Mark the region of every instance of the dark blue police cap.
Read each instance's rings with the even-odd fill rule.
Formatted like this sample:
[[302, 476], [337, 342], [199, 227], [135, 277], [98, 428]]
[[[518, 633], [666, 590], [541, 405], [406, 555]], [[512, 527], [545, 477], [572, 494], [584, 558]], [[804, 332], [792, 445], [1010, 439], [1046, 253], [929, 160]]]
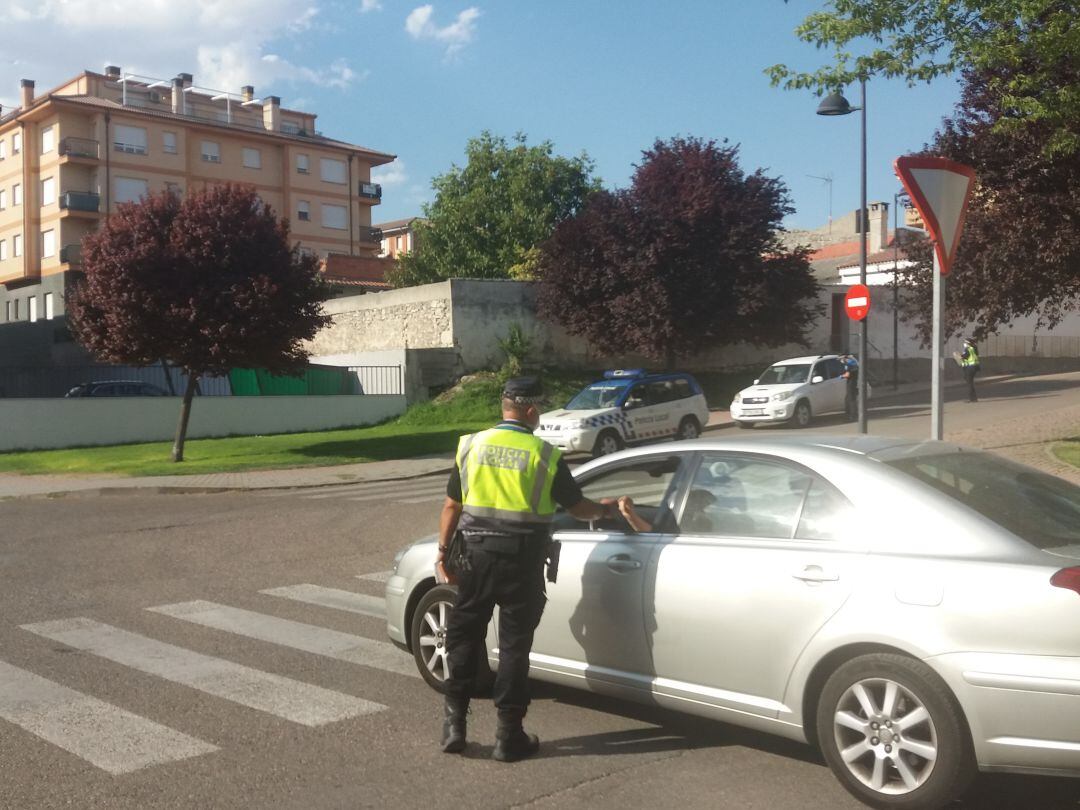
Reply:
[[525, 376], [510, 379], [505, 383], [502, 395], [504, 399], [510, 400], [516, 404], [521, 405], [537, 404], [545, 400], [542, 386], [538, 378], [534, 376]]

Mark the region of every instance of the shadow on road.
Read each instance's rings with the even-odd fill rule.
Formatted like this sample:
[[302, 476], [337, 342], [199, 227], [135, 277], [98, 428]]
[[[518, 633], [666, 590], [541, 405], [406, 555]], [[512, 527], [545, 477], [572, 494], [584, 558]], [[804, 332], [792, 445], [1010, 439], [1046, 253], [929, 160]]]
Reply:
[[[739, 746], [828, 769], [816, 748], [764, 733], [686, 715], [653, 706], [646, 706], [535, 681], [532, 686], [535, 702], [549, 700], [586, 709], [608, 713], [650, 724], [657, 728], [612, 732], [543, 741], [539, 757], [548, 758], [571, 756], [624, 754], [634, 752], [659, 752]], [[1002, 774], [979, 774], [964, 799], [949, 806], [953, 810], [1076, 810], [1080, 805], [1080, 779]], [[766, 783], [771, 776], [763, 772], [759, 776]], [[490, 748], [475, 756], [490, 756]]]

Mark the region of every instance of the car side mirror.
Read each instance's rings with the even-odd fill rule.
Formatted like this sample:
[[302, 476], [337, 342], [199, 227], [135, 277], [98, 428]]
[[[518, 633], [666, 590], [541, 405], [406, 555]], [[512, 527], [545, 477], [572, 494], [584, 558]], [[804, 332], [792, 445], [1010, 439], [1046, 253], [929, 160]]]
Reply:
[[823, 382], [824, 378], [822, 376], [819, 375], [815, 376], [811, 379], [811, 384], [818, 384], [822, 382]]

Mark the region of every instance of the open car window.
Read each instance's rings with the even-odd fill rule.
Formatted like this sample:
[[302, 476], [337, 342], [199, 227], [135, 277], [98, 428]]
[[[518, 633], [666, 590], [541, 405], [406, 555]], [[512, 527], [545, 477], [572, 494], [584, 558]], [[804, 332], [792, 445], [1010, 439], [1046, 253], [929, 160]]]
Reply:
[[[683, 459], [677, 455], [661, 455], [638, 459], [609, 467], [588, 475], [579, 481], [584, 495], [591, 500], [599, 501], [604, 498], [616, 498], [626, 494], [632, 498], [637, 512], [653, 525], [654, 532], [664, 531], [668, 519], [667, 500], [678, 476], [684, 465]], [[599, 530], [626, 532], [630, 531], [625, 521], [620, 518], [616, 520], [595, 521], [592, 525]], [[559, 529], [575, 528], [559, 520]], [[587, 528], [590, 524], [578, 522], [577, 529]]]

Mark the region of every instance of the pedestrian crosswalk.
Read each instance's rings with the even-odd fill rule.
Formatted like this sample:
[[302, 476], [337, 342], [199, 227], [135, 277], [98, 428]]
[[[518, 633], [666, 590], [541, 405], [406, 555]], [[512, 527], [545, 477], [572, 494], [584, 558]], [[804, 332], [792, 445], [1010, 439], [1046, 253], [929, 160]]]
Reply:
[[[190, 689], [208, 699], [223, 700], [286, 722], [314, 728], [384, 712], [388, 707], [380, 702], [230, 661], [228, 654], [209, 655], [83, 615], [18, 625], [26, 633], [77, 650], [139, 674]], [[111, 702], [66, 686], [54, 668], [44, 678], [23, 661], [17, 667], [0, 659], [0, 734], [29, 733], [115, 777], [155, 766], [219, 752], [220, 741], [198, 739], [128, 710], [113, 697]], [[216, 635], [215, 652], [223, 648], [219, 638], [247, 638], [358, 666], [358, 691], [363, 691], [364, 673], [375, 670], [420, 680], [412, 657], [388, 642], [274, 615], [275, 602], [267, 599], [267, 613], [201, 600], [146, 606], [146, 611]], [[372, 595], [307, 583], [262, 589], [262, 595], [349, 614], [377, 618], [385, 617], [385, 600]], [[375, 572], [359, 576], [368, 581], [382, 581], [389, 572]]]
[[438, 475], [418, 478], [393, 481], [382, 481], [313, 487], [305, 489], [289, 489], [273, 490], [260, 493], [260, 497], [269, 498], [291, 498], [315, 501], [326, 500], [340, 500], [358, 503], [370, 503], [387, 502], [407, 504], [438, 503], [445, 497], [446, 487], [446, 475]]

